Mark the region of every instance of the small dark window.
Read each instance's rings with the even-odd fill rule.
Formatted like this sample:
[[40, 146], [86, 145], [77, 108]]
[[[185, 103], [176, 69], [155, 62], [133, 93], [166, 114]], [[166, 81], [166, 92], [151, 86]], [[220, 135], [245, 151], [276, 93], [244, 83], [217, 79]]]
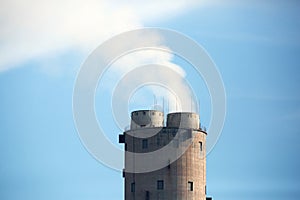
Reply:
[[203, 151], [203, 147], [202, 142], [199, 142], [199, 147], [200, 145], [199, 149], [200, 147], [200, 151]]
[[150, 200], [150, 192], [148, 191], [146, 191], [146, 200]]
[[164, 188], [164, 181], [162, 180], [158, 180], [157, 183], [157, 189], [159, 190], [163, 190]]
[[193, 191], [193, 182], [189, 181], [188, 184], [188, 189], [189, 191]]
[[132, 183], [131, 184], [131, 192], [133, 192], [134, 194], [135, 190], [135, 182], [134, 182]]
[[142, 142], [142, 148], [144, 149], [148, 148], [148, 140], [147, 139], [143, 139]]
[[147, 112], [143, 111], [143, 115], [147, 114], [145, 113]]

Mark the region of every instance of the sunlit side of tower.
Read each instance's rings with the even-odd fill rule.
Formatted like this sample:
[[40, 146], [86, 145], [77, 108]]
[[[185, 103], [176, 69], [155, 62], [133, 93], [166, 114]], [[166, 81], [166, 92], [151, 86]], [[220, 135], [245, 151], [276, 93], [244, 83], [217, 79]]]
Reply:
[[[164, 113], [156, 110], [139, 110], [131, 113], [131, 121], [130, 130], [125, 131], [119, 138], [119, 143], [124, 143], [125, 153], [125, 168], [123, 174], [125, 181], [125, 200], [200, 200], [211, 199], [206, 196], [206, 135], [206, 131], [201, 129], [199, 115], [195, 113], [187, 112], [168, 113], [166, 125], [164, 127]], [[173, 162], [169, 160], [161, 169], [144, 173], [129, 172], [125, 169], [136, 166], [135, 159], [129, 159], [128, 152], [139, 153], [143, 153], [152, 152], [160, 149], [169, 144], [172, 140], [172, 148], [177, 152], [182, 152], [182, 147], [186, 147], [181, 156]], [[151, 132], [156, 134], [149, 134], [151, 137], [138, 137]], [[184, 137], [178, 138], [175, 135], [179, 133]], [[149, 160], [149, 165], [151, 165], [152, 160]], [[191, 140], [191, 144], [186, 142]]]

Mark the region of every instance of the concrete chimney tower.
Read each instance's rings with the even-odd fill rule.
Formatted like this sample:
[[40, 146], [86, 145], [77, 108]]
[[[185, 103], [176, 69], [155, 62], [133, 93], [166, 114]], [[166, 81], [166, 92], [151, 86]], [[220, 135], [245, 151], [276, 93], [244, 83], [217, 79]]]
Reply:
[[[206, 131], [201, 129], [200, 124], [200, 119], [198, 114], [189, 112], [184, 112], [168, 113], [166, 125], [164, 127], [164, 113], [156, 110], [139, 110], [131, 113], [131, 122], [130, 129], [119, 136], [119, 143], [124, 143], [125, 147], [125, 167], [123, 173], [125, 180], [125, 200], [201, 200], [212, 199], [206, 196]], [[170, 159], [162, 168], [157, 169], [148, 172], [130, 171], [126, 170], [130, 167], [134, 167], [138, 165], [135, 159], [129, 159], [129, 153], [145, 153], [158, 151], [172, 142], [172, 151], [181, 153], [179, 157], [175, 160]], [[143, 164], [151, 166], [154, 160], [150, 160]], [[162, 155], [153, 159], [158, 159], [167, 155]]]

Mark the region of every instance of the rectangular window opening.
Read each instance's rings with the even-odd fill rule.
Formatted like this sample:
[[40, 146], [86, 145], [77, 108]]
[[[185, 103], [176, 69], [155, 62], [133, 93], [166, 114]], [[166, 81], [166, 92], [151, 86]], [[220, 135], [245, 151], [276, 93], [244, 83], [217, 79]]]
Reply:
[[188, 189], [189, 191], [193, 191], [193, 182], [189, 181], [188, 184]]
[[200, 150], [200, 152], [203, 151], [203, 146], [202, 142], [199, 142]]
[[134, 182], [132, 183], [131, 184], [131, 192], [133, 192], [134, 194], [135, 190], [135, 182]]
[[162, 180], [158, 180], [157, 183], [157, 189], [159, 190], [163, 190], [164, 188], [164, 181]]
[[142, 142], [142, 148], [144, 149], [148, 148], [148, 140], [147, 139], [143, 139]]

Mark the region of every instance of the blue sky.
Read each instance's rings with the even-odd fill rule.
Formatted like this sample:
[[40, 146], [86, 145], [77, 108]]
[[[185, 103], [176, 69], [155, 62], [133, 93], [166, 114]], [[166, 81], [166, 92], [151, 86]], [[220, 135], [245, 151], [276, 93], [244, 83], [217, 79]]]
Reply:
[[[99, 163], [85, 150], [78, 136], [73, 119], [72, 106], [72, 95], [77, 72], [83, 62], [91, 51], [106, 39], [123, 31], [141, 27], [159, 27], [173, 29], [188, 35], [204, 47], [216, 64], [222, 76], [227, 94], [227, 113], [224, 128], [217, 144], [207, 158], [207, 176], [208, 194], [213, 196], [215, 200], [255, 199], [274, 200], [286, 198], [299, 200], [300, 168], [299, 156], [300, 148], [300, 138], [298, 125], [300, 120], [299, 66], [300, 44], [300, 4], [296, 1], [253, 1], [237, 2], [233, 1], [208, 3], [204, 1], [199, 3], [192, 1], [187, 3], [167, 1], [162, 6], [157, 0], [146, 6], [134, 1], [129, 4], [118, 4], [105, 1], [90, 1], [84, 6], [79, 0], [76, 5], [68, 6], [70, 2], [63, 2], [61, 8], [57, 2], [46, 4], [50, 12], [43, 12], [44, 7], [29, 0], [26, 5], [4, 2], [1, 10], [0, 57], [0, 145], [0, 198], [13, 200], [18, 199], [83, 199], [87, 200], [102, 199], [123, 199], [123, 181], [121, 173]], [[208, 126], [210, 115], [209, 97], [205, 88], [200, 87], [204, 90], [196, 92], [202, 103], [200, 112], [202, 123]], [[112, 130], [108, 138], [117, 145], [118, 134], [122, 131], [106, 118], [106, 130]], [[186, 79], [197, 84], [202, 84], [193, 76], [189, 67], [181, 65], [186, 72]], [[96, 98], [101, 98], [101, 90]], [[103, 114], [98, 110], [98, 118]], [[40, 18], [36, 19], [35, 14], [39, 14]], [[65, 16], [74, 16], [73, 20]]]

